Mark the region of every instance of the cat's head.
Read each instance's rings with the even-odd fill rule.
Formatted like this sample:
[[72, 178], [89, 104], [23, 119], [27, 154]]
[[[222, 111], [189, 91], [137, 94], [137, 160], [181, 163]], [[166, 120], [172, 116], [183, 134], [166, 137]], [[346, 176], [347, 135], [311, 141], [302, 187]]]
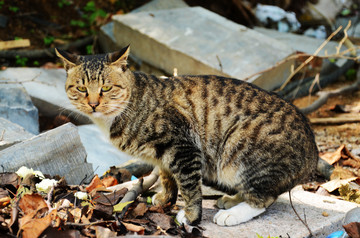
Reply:
[[73, 105], [82, 112], [90, 116], [95, 117], [105, 116], [106, 117], [113, 117], [121, 113], [126, 106], [130, 97], [130, 87], [128, 78], [131, 71], [127, 67], [127, 60], [130, 48], [128, 46], [117, 52], [102, 55], [82, 56], [73, 54], [60, 50], [56, 50], [56, 55], [63, 60], [65, 68], [67, 72], [67, 78], [65, 87], [67, 95]]

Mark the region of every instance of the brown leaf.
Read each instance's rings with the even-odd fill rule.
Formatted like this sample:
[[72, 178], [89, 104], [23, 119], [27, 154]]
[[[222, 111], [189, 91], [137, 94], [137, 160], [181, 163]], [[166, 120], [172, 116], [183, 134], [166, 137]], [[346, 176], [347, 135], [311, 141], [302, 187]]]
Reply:
[[161, 227], [163, 230], [167, 230], [171, 228], [175, 225], [174, 220], [169, 216], [165, 214], [159, 213], [149, 213], [147, 216], [150, 220], [154, 222], [157, 226]]
[[124, 197], [124, 196], [128, 190], [127, 188], [123, 188], [120, 190], [118, 190], [109, 194], [105, 195], [104, 194], [99, 192], [94, 195], [92, 201], [98, 203], [102, 203], [100, 204], [112, 206], [116, 204], [120, 201], [120, 199]]
[[335, 165], [335, 167], [330, 177], [330, 180], [339, 179], [346, 179], [355, 177], [355, 174], [349, 170], [337, 165]]
[[360, 238], [360, 223], [358, 222], [352, 222], [348, 224], [343, 226], [348, 235], [353, 238]]
[[122, 222], [122, 223], [126, 228], [129, 231], [135, 232], [139, 235], [144, 235], [145, 229], [144, 227], [136, 225], [130, 223]]
[[56, 215], [56, 210], [52, 210], [48, 215], [42, 218], [36, 219], [32, 219], [29, 221], [21, 225], [20, 230], [22, 230], [22, 237], [25, 238], [30, 238], [39, 237], [44, 230], [51, 224], [51, 221], [55, 219]]
[[2, 185], [6, 185], [10, 184], [14, 186], [15, 187], [19, 186], [21, 181], [20, 177], [15, 173], [0, 173], [0, 184]]
[[140, 224], [148, 224], [149, 222], [149, 220], [145, 219], [126, 219], [128, 218], [122, 220], [125, 222], [138, 224], [142, 225]]
[[139, 203], [131, 212], [131, 217], [135, 218], [143, 216], [148, 210], [147, 205], [144, 203]]
[[118, 183], [117, 179], [114, 177], [112, 176], [108, 176], [102, 179], [101, 180], [101, 181], [104, 185], [106, 188], [112, 186], [117, 185]]
[[103, 185], [99, 177], [97, 176], [99, 175], [95, 175], [94, 177], [88, 186], [87, 188], [86, 186], [86, 191], [90, 193], [90, 192], [96, 188], [105, 187], [104, 184]]
[[150, 212], [163, 213], [164, 213], [164, 211], [161, 205], [157, 205], [155, 206], [151, 206], [149, 209]]
[[20, 199], [19, 204], [19, 206], [24, 213], [27, 214], [32, 213], [44, 208], [48, 208], [48, 207], [42, 196], [38, 194], [26, 194]]
[[351, 154], [344, 144], [343, 144], [334, 152], [323, 153], [323, 154], [319, 156], [326, 161], [331, 165], [337, 162], [341, 165], [346, 166], [350, 166], [356, 168], [360, 168], [360, 159], [357, 158]]
[[98, 238], [102, 238], [115, 237], [117, 236], [117, 232], [112, 231], [108, 228], [100, 226], [95, 226], [96, 236]]

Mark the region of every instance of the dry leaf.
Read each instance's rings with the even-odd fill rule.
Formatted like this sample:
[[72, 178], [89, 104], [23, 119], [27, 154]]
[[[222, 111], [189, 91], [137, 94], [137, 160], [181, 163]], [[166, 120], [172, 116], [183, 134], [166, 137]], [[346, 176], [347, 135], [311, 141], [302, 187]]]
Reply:
[[25, 194], [21, 199], [19, 202], [19, 206], [24, 213], [27, 214], [36, 212], [39, 210], [44, 208], [48, 208], [48, 207], [42, 196], [38, 194]]
[[42, 218], [36, 219], [32, 219], [24, 224], [20, 227], [20, 230], [22, 230], [22, 237], [25, 238], [30, 238], [39, 237], [44, 230], [51, 224], [51, 221], [55, 219], [56, 215], [56, 210], [52, 210], [48, 215]]
[[102, 179], [101, 180], [102, 183], [106, 188], [112, 186], [117, 185], [118, 183], [117, 179], [112, 176], [108, 176]]
[[100, 226], [95, 226], [96, 238], [104, 238], [113, 237], [117, 237], [117, 232], [112, 231], [108, 228]]
[[354, 189], [354, 188], [349, 185], [351, 184], [345, 184], [347, 185], [342, 185], [339, 189], [339, 193], [340, 195], [344, 200], [353, 202], [358, 203], [360, 204], [360, 193], [359, 186], [356, 186], [358, 187]]
[[340, 166], [341, 165], [346, 166], [350, 166], [356, 168], [360, 168], [360, 159], [357, 158], [349, 152], [349, 151], [345, 146], [343, 143], [335, 152], [333, 152], [323, 153], [320, 157], [327, 162], [332, 165], [338, 162]]
[[327, 191], [331, 193], [332, 192], [339, 188], [343, 185], [345, 185], [352, 181], [355, 181], [359, 178], [355, 177], [352, 177], [354, 178], [344, 179], [337, 179], [339, 178], [330, 181], [321, 185], [321, 187], [322, 187], [327, 190]]
[[144, 215], [148, 210], [148, 209], [145, 203], [140, 203], [132, 210], [131, 215], [132, 217], [136, 218], [140, 216], [140, 217]]
[[330, 177], [330, 180], [339, 179], [346, 179], [355, 177], [355, 174], [349, 170], [342, 167], [338, 165], [335, 165], [335, 167]]
[[96, 188], [105, 187], [102, 183], [99, 177], [97, 176], [99, 175], [95, 175], [91, 182], [90, 183], [86, 188], [86, 191], [89, 192], [90, 192]]
[[0, 173], [0, 184], [5, 185], [10, 184], [14, 186], [15, 187], [19, 186], [21, 181], [20, 177], [15, 173]]
[[150, 220], [154, 222], [157, 226], [161, 227], [163, 230], [167, 230], [175, 226], [174, 219], [169, 216], [165, 214], [159, 213], [149, 213], [147, 216]]
[[352, 222], [348, 224], [343, 226], [348, 235], [353, 238], [360, 238], [360, 222]]
[[122, 222], [122, 223], [128, 231], [136, 232], [139, 235], [144, 235], [145, 228], [141, 226], [139, 226], [129, 223]]

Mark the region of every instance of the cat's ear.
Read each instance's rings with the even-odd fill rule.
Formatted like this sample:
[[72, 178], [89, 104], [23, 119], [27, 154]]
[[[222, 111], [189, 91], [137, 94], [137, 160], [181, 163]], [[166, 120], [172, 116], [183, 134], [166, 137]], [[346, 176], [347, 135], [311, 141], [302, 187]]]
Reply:
[[119, 51], [111, 53], [108, 54], [108, 57], [110, 65], [111, 65], [124, 68], [125, 67], [127, 66], [127, 60], [129, 55], [130, 49], [130, 45], [127, 46]]
[[77, 65], [78, 57], [77, 55], [69, 53], [65, 51], [61, 50], [55, 48], [56, 55], [60, 58], [61, 58], [64, 64], [65, 69], [68, 70], [73, 67]]

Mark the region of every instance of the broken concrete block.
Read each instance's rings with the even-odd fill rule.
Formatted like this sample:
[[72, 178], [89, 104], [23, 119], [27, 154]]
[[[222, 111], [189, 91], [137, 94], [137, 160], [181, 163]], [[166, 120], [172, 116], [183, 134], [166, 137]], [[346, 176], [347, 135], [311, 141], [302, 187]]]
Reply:
[[[289, 46], [295, 51], [303, 52], [309, 54], [314, 54], [317, 49], [323, 44], [324, 40], [318, 39], [292, 33], [285, 33], [274, 30], [264, 28], [260, 27], [253, 28], [258, 32], [262, 34], [266, 35], [283, 43]], [[336, 53], [336, 48], [339, 43], [333, 41], [329, 41], [325, 46], [318, 54], [320, 56], [330, 55]], [[343, 45], [342, 51], [346, 49]]]
[[20, 84], [0, 84], [0, 117], [2, 117], [21, 126], [31, 133], [35, 134], [39, 134], [38, 110], [33, 104], [29, 96], [24, 87]]
[[87, 161], [92, 164], [94, 169], [95, 173], [101, 175], [105, 173], [112, 166], [116, 166], [124, 163], [133, 158], [132, 157], [122, 152], [113, 146], [96, 125], [84, 125], [78, 127], [80, 137], [83, 144], [86, 150], [87, 154]]
[[275, 66], [270, 77], [264, 77], [269, 72], [263, 73], [264, 79], [258, 80], [258, 75], [253, 77], [254, 74], [273, 67], [279, 61], [292, 54], [293, 50], [288, 46], [276, 40], [228, 20], [214, 13], [200, 7], [188, 7], [186, 8], [132, 13], [113, 16], [114, 26], [114, 34], [118, 44], [123, 45], [131, 44], [131, 52], [137, 57], [171, 74], [176, 67], [179, 74], [213, 74], [229, 76], [241, 79], [251, 77], [248, 81], [270, 90], [280, 85], [286, 79], [289, 74], [290, 67], [280, 68]]
[[90, 123], [90, 121], [87, 117], [80, 114], [70, 102], [65, 92], [66, 73], [64, 69], [52, 69], [30, 68], [7, 68], [6, 70], [0, 71], [0, 78], [8, 82], [14, 83], [17, 82], [23, 82], [22, 84], [30, 96], [34, 104], [42, 115], [52, 117], [60, 114], [69, 115], [78, 123]]
[[22, 141], [30, 138], [34, 136], [35, 135], [27, 131], [22, 127], [5, 119], [0, 117], [0, 150], [2, 150], [6, 148]]
[[91, 164], [87, 162], [86, 158], [87, 156], [85, 149], [81, 142], [77, 129], [77, 127], [70, 123], [64, 125], [31, 138], [0, 151], [0, 160], [4, 170], [10, 172], [15, 171], [22, 166], [26, 166], [35, 170], [39, 170], [45, 174], [65, 176], [66, 181], [70, 184], [78, 184], [84, 179], [93, 177], [93, 169]]
[[[307, 229], [301, 222], [295, 214], [290, 204], [289, 193], [287, 192], [279, 197], [274, 204], [269, 207], [263, 214], [247, 222], [235, 226], [227, 227], [222, 227], [214, 224], [212, 220], [218, 209], [214, 208], [215, 200], [203, 200], [203, 219], [200, 225], [204, 229], [203, 234], [206, 237], [220, 238], [225, 237], [258, 237], [257, 234], [263, 237], [308, 237], [309, 233]], [[314, 237], [325, 237], [335, 231], [342, 229], [342, 223], [346, 212], [356, 207], [356, 203], [344, 201], [331, 197], [323, 196], [308, 192], [302, 190], [301, 186], [297, 186], [291, 192], [293, 206], [303, 220], [306, 215], [306, 221]], [[176, 203], [180, 206], [184, 205], [181, 201]]]

